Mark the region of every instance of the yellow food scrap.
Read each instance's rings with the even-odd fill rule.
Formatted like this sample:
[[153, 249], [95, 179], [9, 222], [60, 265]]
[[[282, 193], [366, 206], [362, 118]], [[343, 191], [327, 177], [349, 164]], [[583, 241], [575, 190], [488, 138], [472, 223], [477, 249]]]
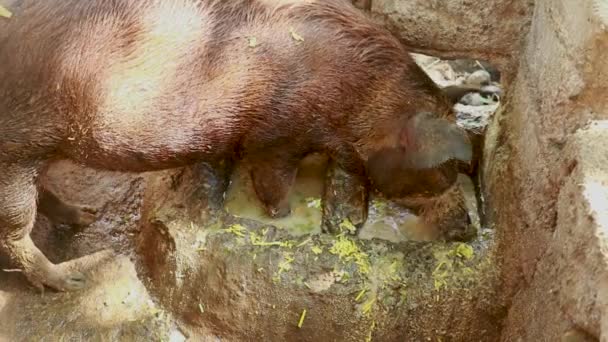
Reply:
[[341, 258], [348, 259], [346, 258], [352, 259], [352, 255], [354, 255], [361, 252], [354, 241], [342, 235], [341, 234], [330, 249], [330, 253], [337, 255]]
[[352, 240], [342, 235], [339, 235], [338, 238], [328, 252], [339, 256], [340, 260], [348, 262], [353, 260], [358, 267], [358, 269], [360, 274], [364, 275], [369, 273], [371, 268], [369, 258], [367, 254], [361, 251], [356, 243]]
[[465, 261], [474, 258], [474, 251], [473, 247], [465, 243], [458, 243], [447, 249], [441, 249], [434, 251], [434, 256], [437, 262], [437, 265], [432, 273], [434, 289], [439, 290], [448, 287], [451, 283], [457, 284], [468, 281], [473, 279], [476, 273], [474, 269], [465, 265]]
[[[439, 272], [440, 272], [443, 267], [447, 265], [447, 262], [445, 261], [441, 261], [436, 267], [434, 271], [433, 270], [433, 274], [440, 274]], [[441, 275], [445, 275], [447, 272], [447, 270], [446, 269], [443, 273], [442, 271]]]
[[319, 246], [315, 245], [311, 247], [311, 251], [316, 255], [318, 255], [322, 253], [323, 252], [323, 248]]
[[362, 289], [356, 297], [355, 300], [356, 301], [358, 302], [363, 296], [367, 290], [368, 289]]
[[443, 279], [435, 279], [434, 282], [434, 287], [436, 291], [438, 291], [442, 289], [442, 288], [447, 286], [447, 281]]
[[265, 241], [262, 236], [261, 236], [254, 232], [250, 232], [249, 236], [251, 244], [255, 246], [261, 246], [265, 247], [270, 246], [277, 246], [287, 248], [291, 248], [294, 246], [295, 242], [290, 240], [288, 241]]
[[[370, 271], [371, 266], [370, 265], [369, 261], [366, 259], [361, 258], [357, 258], [355, 261], [359, 269], [359, 272], [362, 274], [368, 274]], [[365, 258], [367, 258], [367, 256], [368, 255], [364, 254]]]
[[0, 5], [0, 17], [10, 18], [12, 17], [12, 13], [6, 8], [4, 6]]
[[304, 309], [300, 317], [298, 324], [298, 328], [301, 328], [303, 325], [304, 320], [306, 316], [307, 311], [308, 310]]
[[279, 264], [279, 268], [278, 273], [279, 275], [283, 272], [291, 270], [292, 266], [291, 265], [295, 260], [292, 255], [291, 253], [284, 253], [283, 256], [284, 260]]
[[369, 300], [362, 305], [362, 313], [365, 315], [369, 315], [369, 314], [371, 311], [376, 300], [376, 298], [374, 297]]
[[298, 42], [304, 41], [304, 38], [297, 33], [296, 33], [294, 28], [290, 26], [289, 31], [293, 39]]
[[388, 273], [391, 280], [394, 281], [401, 281], [401, 277], [398, 274], [398, 272], [399, 268], [400, 270], [401, 264], [398, 260], [394, 260], [389, 267]]
[[468, 260], [472, 259], [474, 255], [474, 252], [473, 247], [465, 243], [459, 243], [455, 251], [458, 256]]
[[384, 213], [388, 207], [386, 202], [384, 202], [376, 199], [372, 201], [372, 206], [380, 213]]
[[239, 237], [245, 237], [245, 233], [247, 232], [247, 229], [241, 225], [239, 224], [235, 224], [223, 230], [229, 233], [231, 233]]
[[375, 329], [376, 324], [375, 320], [373, 320], [371, 325], [370, 330], [366, 339], [365, 342], [371, 342], [372, 340], [372, 336]]
[[471, 276], [475, 275], [475, 271], [472, 268], [468, 267], [464, 267], [462, 270], [462, 274], [465, 276]]
[[247, 38], [248, 42], [248, 46], [252, 48], [254, 48], [258, 45], [257, 42], [257, 38], [254, 36], [252, 36]]
[[297, 248], [298, 246], [298, 248], [303, 246], [311, 242], [312, 241], [311, 238], [309, 238], [305, 240], [296, 246]]
[[204, 307], [203, 305], [199, 303], [198, 306], [201, 313], [202, 314], [203, 314], [205, 310], [204, 311]]
[[351, 277], [349, 273], [347, 272], [341, 271], [343, 272], [338, 273], [336, 279], [339, 282], [346, 283]]
[[448, 267], [448, 265], [446, 261], [441, 261], [436, 267], [432, 274], [434, 279], [434, 287], [437, 291], [446, 286], [447, 286], [447, 282], [446, 278], [447, 278], [449, 272]]
[[357, 230], [357, 229], [348, 218], [346, 218], [339, 224], [339, 228], [340, 228], [342, 232], [346, 231], [352, 234], [355, 234]]

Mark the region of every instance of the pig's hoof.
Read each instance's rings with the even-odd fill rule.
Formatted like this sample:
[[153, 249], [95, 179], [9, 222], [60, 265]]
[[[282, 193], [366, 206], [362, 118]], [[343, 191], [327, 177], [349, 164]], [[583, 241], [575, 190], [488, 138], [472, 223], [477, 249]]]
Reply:
[[324, 217], [322, 223], [321, 228], [323, 233], [331, 234], [336, 235], [340, 232], [339, 225], [325, 218]]
[[28, 279], [33, 286], [40, 290], [44, 290], [44, 285], [57, 291], [64, 292], [75, 291], [84, 288], [86, 279], [84, 275], [78, 271], [72, 270], [60, 264], [61, 265], [52, 265], [47, 271], [45, 276], [35, 273], [29, 274], [25, 274]]
[[46, 285], [58, 291], [75, 291], [84, 288], [86, 279], [84, 275], [80, 272], [67, 269], [58, 265], [55, 270], [52, 270], [52, 275], [50, 281]]
[[291, 209], [289, 205], [285, 205], [283, 206], [276, 207], [272, 206], [268, 206], [267, 209], [268, 214], [271, 218], [276, 219], [283, 218], [289, 216], [291, 212]]
[[71, 224], [78, 227], [84, 227], [89, 225], [93, 223], [97, 220], [97, 209], [89, 207], [76, 207], [75, 217], [74, 221]]
[[76, 206], [70, 205], [68, 208], [67, 214], [63, 217], [57, 219], [58, 223], [66, 224], [81, 228], [87, 226], [91, 224], [97, 220], [97, 209], [85, 206]]

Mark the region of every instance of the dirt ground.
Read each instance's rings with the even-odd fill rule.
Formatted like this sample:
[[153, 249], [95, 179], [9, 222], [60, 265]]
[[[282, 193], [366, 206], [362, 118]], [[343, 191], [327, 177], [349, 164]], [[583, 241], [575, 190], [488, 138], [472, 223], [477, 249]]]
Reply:
[[[133, 237], [137, 228], [144, 179], [139, 175], [124, 175], [99, 172], [87, 169], [62, 161], [52, 167], [45, 180], [60, 196], [68, 201], [97, 208], [99, 212], [99, 219], [90, 226], [78, 231], [66, 226], [53, 227], [44, 216], [39, 215], [33, 234], [35, 242], [54, 263], [87, 256], [77, 261], [86, 272], [88, 280], [86, 291], [68, 294], [48, 292], [42, 294], [35, 292], [18, 272], [0, 272], [0, 341], [77, 340], [87, 339], [96, 340], [112, 340], [118, 336], [122, 336], [121, 340], [133, 340], [128, 336], [139, 338], [169, 331], [161, 328], [163, 321], [158, 319], [158, 310], [136, 273], [134, 265], [130, 259], [133, 255]], [[7, 260], [0, 260], [0, 268], [8, 269]]]

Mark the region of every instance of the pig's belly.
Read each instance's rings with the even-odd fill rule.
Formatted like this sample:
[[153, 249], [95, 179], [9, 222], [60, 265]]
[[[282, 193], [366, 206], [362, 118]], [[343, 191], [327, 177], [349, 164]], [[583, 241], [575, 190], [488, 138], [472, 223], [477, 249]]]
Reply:
[[128, 115], [115, 115], [111, 117], [104, 116], [92, 122], [88, 129], [84, 129], [68, 137], [67, 146], [67, 154], [69, 158], [94, 168], [110, 170], [140, 172], [157, 170], [181, 166], [200, 161], [210, 160], [220, 157], [228, 150], [229, 128], [223, 127], [212, 120], [185, 118], [179, 113], [161, 113], [157, 112], [146, 116]]
[[[145, 73], [132, 77], [117, 77], [111, 81], [106, 81], [90, 115], [79, 113], [74, 116], [72, 134], [68, 142], [71, 149], [70, 157], [90, 166], [105, 169], [129, 171], [148, 171], [180, 166], [223, 154], [227, 145], [235, 134], [233, 122], [237, 115], [220, 101], [224, 94], [207, 91], [207, 83], [200, 81], [198, 87], [171, 88], [163, 86], [165, 82], [153, 73]], [[82, 117], [90, 117], [83, 123]]]

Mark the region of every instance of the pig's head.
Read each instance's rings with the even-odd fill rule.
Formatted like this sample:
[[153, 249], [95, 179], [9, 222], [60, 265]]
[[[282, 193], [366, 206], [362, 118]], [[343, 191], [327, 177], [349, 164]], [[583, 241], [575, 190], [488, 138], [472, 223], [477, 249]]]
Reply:
[[388, 134], [370, 151], [367, 160], [367, 169], [370, 180], [376, 189], [389, 198], [396, 198], [408, 196], [434, 196], [442, 193], [452, 186], [456, 181], [458, 172], [457, 161], [468, 163], [472, 160], [472, 149], [470, 140], [467, 133], [453, 122], [428, 112], [422, 112], [409, 117], [403, 118], [384, 131]]
[[[450, 240], [463, 239], [469, 232], [470, 221], [466, 207], [462, 203], [460, 191], [457, 181], [460, 162], [470, 163], [472, 158], [472, 148], [468, 133], [452, 121], [427, 112], [422, 112], [406, 118], [383, 131], [388, 133], [376, 147], [371, 150], [367, 160], [368, 175], [374, 188], [386, 197], [405, 204], [416, 211], [429, 228], [437, 232], [437, 237]], [[417, 204], [413, 206], [407, 205], [408, 202]]]

